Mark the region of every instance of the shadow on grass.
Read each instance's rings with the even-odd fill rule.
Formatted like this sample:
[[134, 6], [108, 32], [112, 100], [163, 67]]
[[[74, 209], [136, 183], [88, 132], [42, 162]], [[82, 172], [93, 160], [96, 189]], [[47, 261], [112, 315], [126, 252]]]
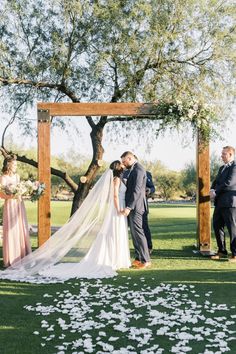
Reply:
[[159, 259], [157, 260], [164, 259], [184, 259], [189, 258], [187, 259], [196, 258], [207, 259], [207, 257], [204, 257], [200, 255], [202, 254], [192, 252], [195, 250], [194, 247], [186, 246], [182, 250], [158, 249], [154, 249], [151, 256], [152, 259]]
[[[221, 293], [228, 294], [224, 301], [234, 302], [236, 305], [236, 298], [234, 294], [236, 290], [236, 286], [235, 269], [205, 269], [188, 269], [176, 270], [172, 269], [168, 270], [162, 269], [151, 269], [143, 271], [137, 270], [132, 271], [132, 282], [138, 281], [142, 277], [149, 280], [149, 284], [155, 283], [157, 285], [161, 283], [168, 283], [179, 284], [183, 283], [196, 284], [201, 284], [208, 287], [208, 291], [214, 284], [218, 288], [216, 296], [221, 297]], [[121, 275], [124, 272], [120, 272]]]
[[156, 203], [154, 202], [152, 203], [153, 202], [149, 203], [149, 206], [152, 208], [156, 208], [154, 209], [159, 208], [191, 208], [195, 209], [196, 208], [196, 204], [182, 204], [178, 203], [174, 204], [168, 203], [167, 204], [163, 203], [164, 204], [160, 203]]

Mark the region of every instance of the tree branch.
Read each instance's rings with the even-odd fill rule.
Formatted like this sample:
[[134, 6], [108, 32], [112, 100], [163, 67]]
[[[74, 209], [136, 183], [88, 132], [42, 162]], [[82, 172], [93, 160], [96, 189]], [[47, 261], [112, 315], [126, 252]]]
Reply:
[[111, 102], [117, 102], [118, 98], [119, 98], [121, 93], [120, 94], [120, 90], [118, 82], [118, 68], [115, 60], [114, 59], [115, 65], [116, 66], [112, 67], [114, 71], [114, 92], [112, 97]]
[[79, 100], [75, 93], [67, 87], [66, 86], [64, 82], [62, 83], [53, 83], [42, 81], [35, 81], [26, 79], [12, 78], [8, 78], [0, 77], [0, 82], [4, 85], [14, 85], [14, 84], [18, 85], [27, 86], [31, 86], [37, 88], [49, 88], [57, 90], [62, 92], [68, 96], [73, 102], [79, 102]]
[[18, 106], [15, 111], [13, 115], [10, 119], [8, 123], [4, 129], [3, 131], [2, 138], [2, 146], [4, 146], [5, 135], [7, 130], [9, 126], [13, 124], [17, 116], [16, 116], [18, 111], [19, 111], [22, 106], [27, 100], [30, 95], [30, 92], [29, 92], [24, 99]]
[[91, 128], [94, 128], [96, 125], [93, 120], [91, 116], [86, 116], [87, 121]]
[[119, 117], [115, 117], [109, 118], [107, 119], [107, 123], [109, 123], [119, 121], [124, 121], [126, 122], [135, 120], [139, 119], [137, 120], [160, 120], [156, 118], [158, 117], [150, 116], [139, 116], [123, 117], [117, 116]]
[[[71, 189], [73, 193], [75, 193], [78, 187], [78, 186], [67, 173], [51, 167], [51, 174], [58, 177], [62, 178], [65, 182]], [[16, 153], [11, 152], [7, 151], [4, 147], [0, 147], [0, 150], [2, 154], [5, 158], [9, 155], [15, 155], [18, 161], [28, 164], [36, 168], [38, 168], [38, 164], [35, 160], [27, 158], [25, 155], [22, 156]]]

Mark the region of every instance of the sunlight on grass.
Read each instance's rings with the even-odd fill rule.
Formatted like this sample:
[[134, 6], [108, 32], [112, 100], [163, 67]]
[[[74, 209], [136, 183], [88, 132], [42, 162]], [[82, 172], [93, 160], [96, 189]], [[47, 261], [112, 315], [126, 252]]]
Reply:
[[4, 295], [17, 296], [22, 296], [20, 295], [24, 296], [28, 296], [28, 294], [26, 293], [20, 292], [16, 291], [18, 292], [8, 291], [1, 291], [0, 289], [0, 295]]
[[[211, 280], [205, 281], [199, 281], [201, 280], [197, 281], [189, 280], [190, 281], [185, 280], [181, 280], [181, 283], [188, 284], [211, 284], [220, 285], [223, 283], [220, 281], [215, 281]], [[236, 285], [236, 281], [224, 281], [224, 284], [229, 284]], [[179, 280], [177, 281], [172, 280], [171, 283], [174, 283], [179, 284], [180, 282]], [[168, 283], [170, 282], [164, 281], [162, 282], [164, 283]]]
[[11, 329], [13, 330], [17, 327], [10, 326], [0, 326], [0, 330], [10, 330]]

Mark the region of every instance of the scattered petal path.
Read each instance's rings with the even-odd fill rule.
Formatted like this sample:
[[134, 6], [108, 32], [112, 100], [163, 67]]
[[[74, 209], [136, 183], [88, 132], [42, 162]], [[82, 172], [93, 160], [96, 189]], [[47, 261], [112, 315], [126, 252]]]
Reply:
[[236, 340], [235, 321], [236, 317], [234, 305], [230, 307], [225, 304], [215, 304], [210, 301], [211, 291], [205, 293], [204, 298], [198, 294], [193, 285], [179, 284], [180, 285], [162, 284], [155, 287], [146, 284], [145, 279], [141, 277], [139, 283], [130, 283], [131, 277], [124, 276], [124, 285], [116, 286], [114, 278], [114, 284], [105, 284], [100, 280], [93, 282], [83, 280], [75, 283], [67, 283], [70, 289], [54, 294], [44, 294], [43, 303], [38, 303], [34, 306], [26, 305], [24, 309], [34, 312], [42, 317], [41, 328], [35, 328], [33, 334], [41, 337], [41, 346], [46, 347], [48, 342], [56, 343], [54, 353], [61, 354], [71, 353], [76, 354], [88, 353], [141, 354], [183, 353], [218, 354], [230, 351], [230, 343]]

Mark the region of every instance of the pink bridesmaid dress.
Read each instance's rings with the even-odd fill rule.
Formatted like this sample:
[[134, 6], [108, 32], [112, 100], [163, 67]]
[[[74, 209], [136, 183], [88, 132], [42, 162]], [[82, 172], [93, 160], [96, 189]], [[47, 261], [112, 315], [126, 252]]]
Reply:
[[[21, 259], [31, 252], [31, 248], [29, 234], [29, 229], [26, 214], [26, 212], [23, 200], [13, 199], [5, 199], [3, 213], [3, 258], [4, 266], [7, 267], [13, 264]], [[18, 173], [11, 176], [6, 174], [1, 176], [0, 177], [0, 184], [5, 186], [10, 185], [16, 185], [20, 180]]]

